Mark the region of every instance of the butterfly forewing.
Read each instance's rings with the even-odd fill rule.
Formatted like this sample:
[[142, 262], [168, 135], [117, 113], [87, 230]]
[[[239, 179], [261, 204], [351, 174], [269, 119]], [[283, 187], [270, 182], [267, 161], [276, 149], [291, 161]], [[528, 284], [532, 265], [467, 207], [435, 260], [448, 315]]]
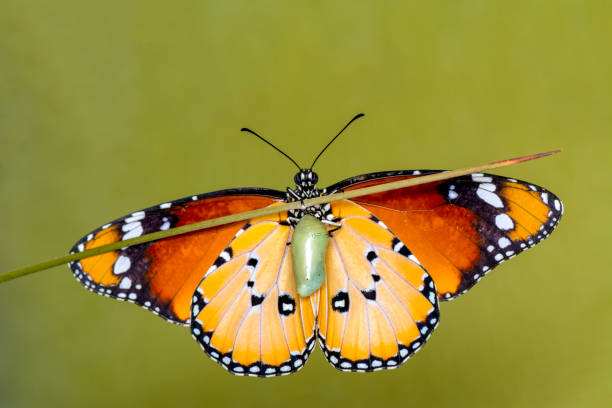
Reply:
[[384, 224], [363, 208], [348, 201], [332, 203], [333, 214], [341, 225], [340, 229], [332, 234], [326, 257], [326, 267], [327, 279], [320, 291], [320, 301], [318, 323], [320, 344], [328, 360], [337, 368], [348, 371], [369, 371], [386, 368], [396, 368], [423, 345], [439, 321], [436, 290], [433, 281], [406, 247]]
[[[434, 279], [440, 299], [452, 299], [470, 288], [494, 267], [547, 237], [556, 226], [562, 214], [563, 208], [560, 200], [550, 191], [529, 183], [487, 174], [473, 174], [467, 176], [359, 197], [351, 200], [361, 205], [384, 222], [415, 255]], [[370, 174], [349, 179], [330, 187], [329, 191], [354, 189], [376, 184], [429, 174], [436, 171], [401, 171]]]
[[252, 220], [243, 227], [209, 270], [197, 288], [193, 297], [191, 329], [194, 337], [208, 355], [234, 374], [266, 377], [292, 373], [303, 366], [314, 345], [315, 321], [315, 312], [311, 298], [301, 298], [297, 295], [293, 272], [291, 253], [289, 245], [293, 229], [286, 222], [286, 212], [275, 215]]
[[[73, 273], [79, 282], [95, 293], [135, 303], [177, 324], [188, 324], [190, 315], [189, 308], [194, 290], [204, 274], [244, 223], [240, 222], [129, 247], [84, 259], [69, 264]], [[230, 190], [189, 197], [136, 212], [98, 228], [77, 242], [70, 252], [78, 252], [174, 227], [263, 207], [279, 201], [284, 194], [273, 190], [245, 189], [241, 190]]]

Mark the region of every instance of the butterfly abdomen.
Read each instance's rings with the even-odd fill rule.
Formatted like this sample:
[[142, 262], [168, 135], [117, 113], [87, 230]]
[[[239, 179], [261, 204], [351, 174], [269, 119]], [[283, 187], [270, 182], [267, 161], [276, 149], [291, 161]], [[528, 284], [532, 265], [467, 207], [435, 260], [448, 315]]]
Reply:
[[325, 279], [325, 255], [329, 239], [329, 234], [324, 224], [315, 217], [311, 215], [305, 215], [300, 221], [295, 228], [292, 240], [291, 251], [292, 249], [293, 265], [297, 291], [300, 296], [305, 297], [310, 295], [321, 287]]

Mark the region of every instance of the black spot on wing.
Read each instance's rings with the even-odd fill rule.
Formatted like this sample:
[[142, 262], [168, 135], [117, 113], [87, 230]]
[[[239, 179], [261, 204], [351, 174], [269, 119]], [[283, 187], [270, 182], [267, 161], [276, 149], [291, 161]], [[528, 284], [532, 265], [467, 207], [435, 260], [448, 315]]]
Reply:
[[283, 316], [288, 316], [294, 313], [296, 309], [296, 303], [294, 299], [288, 294], [284, 294], [279, 297], [278, 302], [278, 309], [279, 313]]
[[340, 290], [332, 299], [332, 309], [337, 312], [342, 313], [346, 313], [349, 309], [349, 303], [350, 303], [348, 294], [345, 290]]
[[361, 291], [361, 292], [366, 299], [373, 300], [373, 301], [376, 300], [376, 290], [374, 289], [370, 290]]
[[258, 264], [258, 260], [255, 258], [249, 258], [247, 262], [247, 266], [248, 266], [254, 269]]
[[253, 295], [251, 297], [251, 304], [253, 307], [258, 305], [261, 304], [264, 300], [265, 296], [261, 296]]

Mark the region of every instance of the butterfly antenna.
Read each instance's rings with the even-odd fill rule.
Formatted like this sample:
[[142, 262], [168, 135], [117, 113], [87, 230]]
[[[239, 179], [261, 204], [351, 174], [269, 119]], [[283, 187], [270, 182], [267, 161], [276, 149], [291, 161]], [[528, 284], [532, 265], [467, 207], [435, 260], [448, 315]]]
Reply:
[[281, 150], [270, 142], [265, 139], [261, 136], [259, 135], [255, 132], [247, 128], [242, 128], [241, 131], [247, 132], [252, 134], [259, 138], [259, 139], [263, 141], [283, 155], [287, 158], [301, 171], [302, 169], [297, 163], [297, 162], [288, 155]]
[[314, 166], [316, 162], [325, 151], [342, 133], [349, 125], [357, 119], [366, 115], [363, 113], [359, 113], [348, 122], [332, 140], [325, 146], [315, 159], [310, 167], [311, 171]]

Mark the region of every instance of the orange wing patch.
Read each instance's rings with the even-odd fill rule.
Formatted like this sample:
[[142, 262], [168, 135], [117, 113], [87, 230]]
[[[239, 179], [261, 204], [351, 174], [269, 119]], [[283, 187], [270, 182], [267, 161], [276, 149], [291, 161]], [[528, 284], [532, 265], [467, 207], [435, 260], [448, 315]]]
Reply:
[[[508, 236], [515, 241], [520, 241], [527, 240], [530, 236], [538, 234], [546, 226], [551, 210], [548, 205], [549, 194], [541, 192], [539, 193], [523, 185], [515, 183], [504, 182], [501, 186], [500, 196], [504, 198], [508, 203], [506, 212], [519, 228], [509, 231]], [[560, 201], [553, 196], [549, 197], [554, 209], [554, 200], [557, 200], [559, 208], [561, 206]]]
[[369, 371], [397, 367], [421, 347], [437, 325], [439, 317], [436, 290], [433, 281], [406, 247], [383, 223], [363, 208], [347, 200], [332, 203], [332, 212], [342, 227], [337, 231], [333, 232], [326, 256], [326, 280], [320, 291], [320, 297], [318, 322], [320, 343], [326, 357], [336, 368], [347, 371]]
[[[110, 272], [119, 257], [118, 251], [113, 251], [81, 260], [82, 269], [86, 271], [90, 278], [84, 281], [86, 287], [90, 286], [95, 287], [95, 285], [110, 286], [116, 285], [120, 282], [120, 277]], [[116, 226], [98, 232], [91, 240], [84, 243], [81, 250], [87, 250], [110, 244], [119, 240], [120, 237]], [[81, 272], [77, 279], [83, 282], [84, 275]]]
[[[245, 223], [238, 222], [135, 246], [70, 263], [73, 274], [86, 288], [103, 295], [135, 303], [177, 324], [189, 324], [191, 298], [199, 282], [221, 252]], [[243, 194], [218, 195], [214, 193], [200, 197], [195, 196], [136, 212], [106, 225], [85, 236], [72, 248], [73, 253], [173, 227], [189, 224], [222, 216], [265, 207], [281, 200], [273, 197]]]
[[193, 336], [207, 354], [233, 374], [265, 377], [288, 374], [302, 368], [314, 345], [315, 321], [316, 312], [310, 298], [300, 298], [296, 291], [289, 243], [293, 229], [285, 222], [287, 213], [255, 219], [245, 225], [213, 264], [195, 291], [192, 302], [191, 332]]

